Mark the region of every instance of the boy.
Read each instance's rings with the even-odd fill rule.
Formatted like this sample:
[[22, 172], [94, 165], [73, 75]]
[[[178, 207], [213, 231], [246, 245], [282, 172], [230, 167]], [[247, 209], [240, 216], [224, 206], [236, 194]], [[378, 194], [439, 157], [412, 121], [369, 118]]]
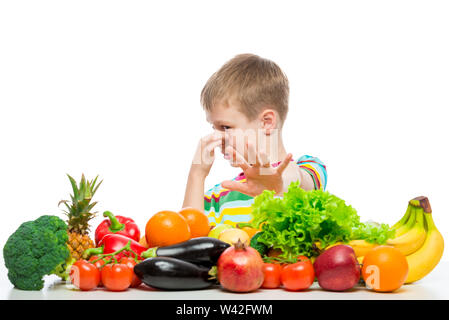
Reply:
[[[291, 154], [286, 152], [282, 139], [281, 130], [287, 114], [289, 91], [288, 79], [279, 67], [272, 61], [250, 54], [241, 54], [230, 60], [211, 76], [201, 93], [201, 102], [206, 114], [206, 118], [213, 126], [214, 132], [201, 139], [195, 154], [188, 177], [183, 207], [193, 207], [204, 211], [212, 225], [223, 223], [233, 225], [250, 220], [251, 205], [254, 201], [254, 197], [266, 190], [274, 190], [276, 195], [282, 195], [292, 181], [300, 181], [300, 187], [305, 190], [325, 189], [327, 181], [326, 166], [317, 158], [305, 155], [293, 162]], [[225, 157], [235, 167], [239, 167], [244, 171], [235, 178], [216, 185], [204, 195], [204, 182], [213, 163], [216, 148], [220, 148]]]

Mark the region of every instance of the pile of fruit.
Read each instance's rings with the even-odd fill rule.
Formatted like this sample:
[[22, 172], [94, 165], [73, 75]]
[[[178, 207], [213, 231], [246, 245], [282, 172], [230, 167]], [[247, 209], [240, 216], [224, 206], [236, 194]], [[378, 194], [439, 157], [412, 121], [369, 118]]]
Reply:
[[82, 290], [90, 290], [101, 287], [111, 291], [122, 291], [144, 285], [161, 290], [190, 290], [207, 288], [217, 285], [231, 292], [251, 292], [261, 288], [269, 289], [280, 288], [291, 291], [307, 290], [316, 280], [323, 290], [346, 291], [360, 283], [377, 292], [392, 292], [404, 285], [421, 279], [432, 271], [441, 259], [444, 247], [443, 239], [433, 220], [430, 204], [425, 196], [410, 200], [405, 215], [394, 225], [361, 222], [355, 210], [341, 199], [324, 191], [304, 191], [294, 182], [282, 198], [274, 197], [272, 192], [266, 191], [254, 199], [251, 222], [234, 226], [220, 224], [212, 227], [203, 212], [192, 208], [185, 208], [179, 211], [161, 211], [151, 216], [147, 223], [143, 235], [133, 219], [104, 211], [105, 220], [95, 228], [94, 239], [90, 239], [90, 221], [95, 215], [93, 197], [101, 183], [96, 178], [90, 181], [83, 176], [79, 183], [69, 176], [73, 192], [70, 201], [61, 201], [66, 207], [67, 222], [54, 215], [44, 215], [35, 220], [23, 223], [9, 238], [3, 249], [3, 253], [9, 279], [15, 287], [25, 290], [39, 290], [44, 287], [44, 275], [55, 274]]

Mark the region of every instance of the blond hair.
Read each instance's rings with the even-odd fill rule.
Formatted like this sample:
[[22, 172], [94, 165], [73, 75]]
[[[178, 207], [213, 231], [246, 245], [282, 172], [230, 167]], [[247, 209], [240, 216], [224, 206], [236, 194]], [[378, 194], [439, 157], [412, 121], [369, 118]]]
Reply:
[[247, 116], [250, 120], [254, 120], [266, 107], [271, 108], [279, 113], [281, 126], [285, 119], [288, 111], [289, 86], [287, 78], [278, 65], [271, 61], [252, 54], [241, 54], [236, 56], [227, 62], [216, 72], [209, 78], [201, 93], [201, 103], [204, 109], [208, 111], [212, 110], [215, 105], [219, 103], [229, 104], [230, 100], [238, 103], [241, 112]]

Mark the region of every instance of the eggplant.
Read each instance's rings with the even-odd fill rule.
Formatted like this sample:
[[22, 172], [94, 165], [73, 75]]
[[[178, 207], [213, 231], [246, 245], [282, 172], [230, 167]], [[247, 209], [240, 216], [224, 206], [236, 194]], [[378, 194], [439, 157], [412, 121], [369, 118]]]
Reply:
[[210, 267], [216, 264], [222, 252], [230, 246], [229, 244], [215, 238], [209, 237], [198, 237], [173, 245], [162, 247], [150, 248], [142, 254], [142, 258], [157, 257], [170, 257], [205, 266]]
[[216, 282], [209, 273], [210, 269], [185, 261], [170, 257], [155, 257], [153, 258], [148, 258], [134, 266], [134, 272], [141, 281], [147, 285], [154, 288], [166, 290], [191, 290], [208, 288]]

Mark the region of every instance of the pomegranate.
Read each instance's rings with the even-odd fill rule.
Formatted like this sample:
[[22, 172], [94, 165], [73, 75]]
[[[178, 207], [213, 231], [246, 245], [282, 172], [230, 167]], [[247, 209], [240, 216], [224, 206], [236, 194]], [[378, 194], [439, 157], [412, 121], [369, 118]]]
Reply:
[[217, 276], [220, 283], [227, 290], [234, 292], [249, 292], [254, 291], [261, 287], [264, 280], [263, 261], [258, 251], [248, 246], [239, 240], [236, 244], [226, 249], [220, 256], [217, 263]]

